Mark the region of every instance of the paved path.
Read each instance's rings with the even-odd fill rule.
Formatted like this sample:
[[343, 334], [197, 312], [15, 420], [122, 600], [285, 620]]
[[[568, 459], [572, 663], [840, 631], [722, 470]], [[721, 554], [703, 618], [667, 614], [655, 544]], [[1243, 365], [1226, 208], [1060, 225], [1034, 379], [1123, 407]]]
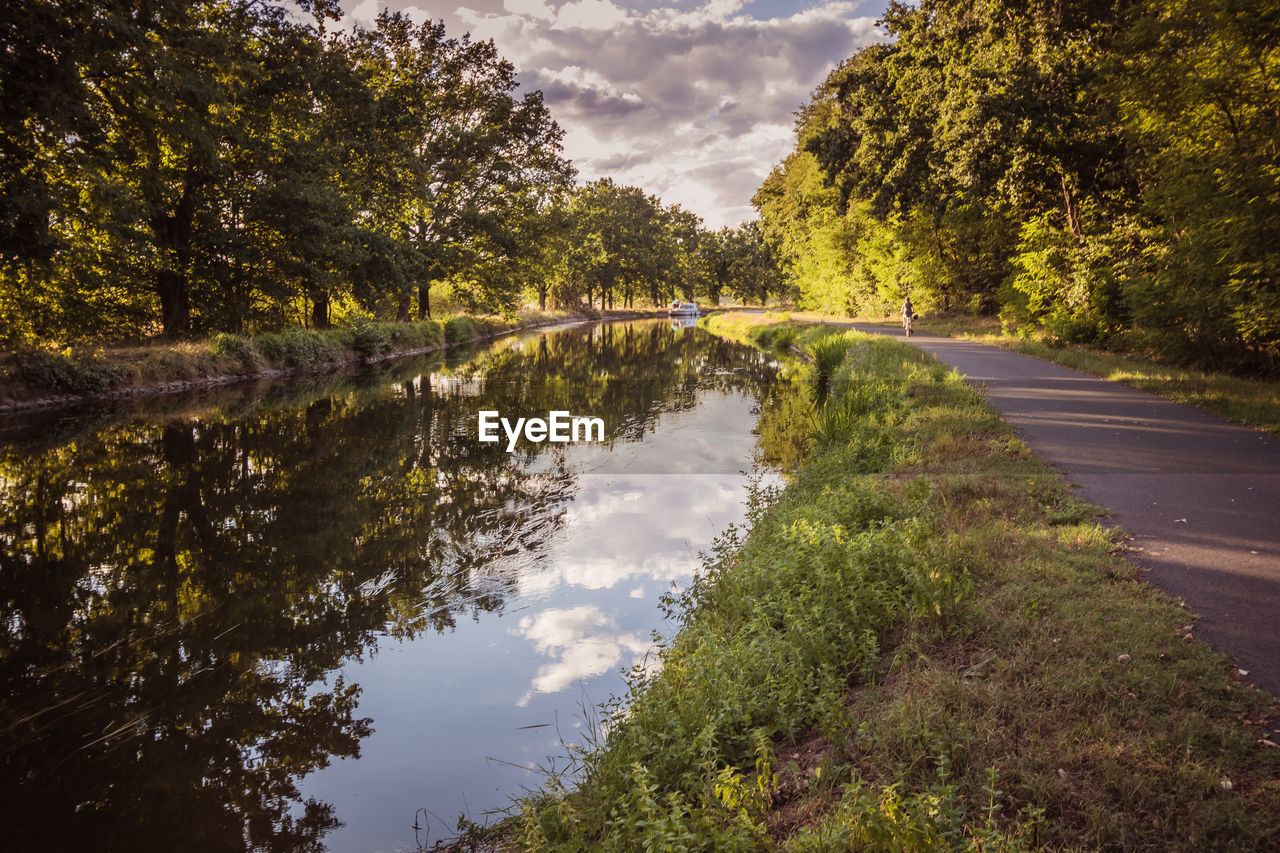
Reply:
[[[1155, 585], [1184, 601], [1201, 618], [1196, 633], [1216, 648], [1232, 654], [1254, 684], [1280, 697], [1280, 437], [1232, 424], [1204, 411], [1028, 356], [977, 343], [916, 334], [907, 340], [963, 373], [971, 384], [985, 388], [985, 398], [1018, 428], [1030, 448], [1081, 485], [1080, 497], [1113, 510], [1113, 520], [1132, 534], [1141, 550], [1136, 557]], [[860, 331], [901, 335], [901, 328], [858, 324]]]

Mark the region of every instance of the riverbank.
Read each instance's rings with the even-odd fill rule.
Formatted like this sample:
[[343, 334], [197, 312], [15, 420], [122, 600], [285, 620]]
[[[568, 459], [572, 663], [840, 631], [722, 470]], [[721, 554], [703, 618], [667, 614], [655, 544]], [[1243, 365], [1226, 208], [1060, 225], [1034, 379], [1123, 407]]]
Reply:
[[131, 347], [53, 351], [36, 349], [0, 357], [0, 413], [53, 408], [92, 400], [175, 392], [276, 377], [303, 371], [319, 371], [425, 353], [465, 343], [485, 340], [524, 329], [596, 317], [562, 311], [546, 312], [527, 310], [513, 316], [458, 316], [439, 322], [430, 320], [411, 323], [367, 322], [326, 330], [295, 329], [249, 336], [220, 333], [206, 339]]
[[668, 603], [681, 631], [662, 646], [661, 672], [635, 675], [631, 692], [603, 726], [608, 739], [575, 763], [576, 788], [554, 777], [506, 828], [521, 849], [911, 849], [1267, 849], [1280, 832], [1280, 750], [1275, 699], [1242, 683], [1243, 674], [1195, 638], [1195, 617], [1141, 580], [1118, 539], [957, 376], [910, 346], [851, 333], [760, 329], [747, 319], [729, 317], [707, 323], [713, 331], [768, 346], [800, 346], [814, 359], [793, 376], [821, 398], [807, 422], [809, 453], [781, 494], [757, 496], [750, 533], [727, 532], [693, 586]]
[[[1070, 344], [1055, 340], [1040, 331], [1026, 336], [1007, 332], [997, 318], [966, 315], [925, 315], [917, 320], [916, 331], [921, 334], [951, 337], [992, 345], [1033, 356], [1212, 412], [1233, 422], [1280, 434], [1280, 382], [1225, 373], [1182, 368], [1129, 353], [1117, 352], [1083, 344]], [[757, 318], [756, 323], [779, 322], [783, 319], [805, 322], [867, 323], [897, 328], [899, 324], [894, 320], [856, 318], [800, 312], [780, 312], [767, 319]]]

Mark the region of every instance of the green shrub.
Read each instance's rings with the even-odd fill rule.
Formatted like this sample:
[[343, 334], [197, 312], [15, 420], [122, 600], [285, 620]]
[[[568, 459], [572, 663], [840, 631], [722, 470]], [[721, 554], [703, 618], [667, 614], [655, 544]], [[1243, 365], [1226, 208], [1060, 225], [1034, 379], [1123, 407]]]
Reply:
[[433, 320], [429, 320], [413, 323], [403, 323], [387, 324], [391, 337], [397, 348], [402, 349], [422, 349], [440, 346], [444, 340], [444, 333], [441, 324]]
[[346, 353], [355, 352], [355, 339], [352, 329], [344, 327], [340, 328], [332, 328], [318, 333], [324, 341], [326, 347], [330, 352], [334, 359], [343, 358]]
[[352, 350], [363, 358], [368, 358], [384, 354], [392, 350], [393, 346], [391, 331], [389, 325], [361, 319], [356, 321], [350, 328], [352, 339]]
[[17, 354], [15, 362], [16, 375], [25, 385], [71, 394], [85, 394], [104, 393], [122, 385], [128, 380], [130, 370], [122, 365], [105, 363], [76, 353], [72, 350], [57, 352], [45, 350], [31, 350]]
[[209, 351], [199, 351], [189, 346], [178, 345], [178, 347], [158, 349], [147, 353], [137, 366], [138, 373], [144, 379], [155, 381], [190, 380], [215, 373], [217, 368]]
[[255, 341], [256, 347], [269, 362], [276, 366], [291, 367], [305, 366], [329, 362], [339, 359], [341, 347], [333, 340], [315, 331], [296, 328], [258, 336]]
[[443, 331], [445, 340], [450, 343], [459, 343], [472, 340], [477, 336], [478, 328], [476, 319], [466, 316], [458, 316], [449, 319], [445, 322]]
[[830, 377], [840, 365], [844, 358], [850, 343], [849, 339], [843, 334], [829, 334], [810, 341], [806, 348], [813, 360], [819, 378]]
[[771, 344], [774, 349], [780, 351], [784, 351], [793, 345], [800, 331], [795, 326], [784, 326], [778, 328], [774, 333]]
[[208, 347], [210, 353], [214, 358], [232, 360], [243, 366], [246, 370], [251, 371], [258, 369], [261, 365], [262, 357], [254, 347], [251, 341], [241, 336], [227, 333], [218, 333], [211, 338]]

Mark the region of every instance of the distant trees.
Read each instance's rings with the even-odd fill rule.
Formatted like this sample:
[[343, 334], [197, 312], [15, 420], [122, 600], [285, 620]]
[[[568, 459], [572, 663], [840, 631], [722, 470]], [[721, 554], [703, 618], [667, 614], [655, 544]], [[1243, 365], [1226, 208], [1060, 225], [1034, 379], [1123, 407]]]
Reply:
[[591, 182], [565, 195], [555, 216], [560, 222], [560, 232], [553, 237], [561, 242], [552, 290], [554, 302], [564, 307], [597, 304], [602, 309], [640, 305], [660, 306], [678, 298], [718, 303], [723, 294], [731, 294], [744, 301], [762, 301], [782, 293], [782, 279], [776, 259], [755, 223], [712, 231], [704, 228], [699, 217], [678, 205], [667, 205], [636, 187], [619, 185], [607, 178]]
[[1280, 219], [1280, 16], [1263, 3], [1091, 0], [1063, 3], [1012, 3], [1005, 0], [925, 0], [914, 6], [891, 2], [882, 23], [894, 41], [865, 48], [836, 69], [797, 120], [797, 149], [768, 178], [755, 197], [768, 239], [781, 253], [802, 305], [852, 311], [878, 311], [910, 290], [917, 305], [999, 311], [1009, 322], [1046, 329], [1061, 340], [1096, 340], [1221, 367], [1280, 370], [1280, 243], [1274, 223]]
[[330, 0], [297, 3], [316, 20], [306, 24], [282, 7], [244, 0], [133, 4], [102, 0], [23, 0], [1, 26], [0, 83], [6, 95], [0, 114], [0, 327], [4, 345], [68, 337], [275, 327], [304, 320], [318, 327], [328, 326], [332, 306], [408, 314], [416, 296], [419, 316], [429, 315], [431, 283], [454, 279], [476, 307], [503, 308], [519, 297], [520, 285], [510, 272], [532, 254], [519, 237], [544, 198], [567, 188], [573, 170], [560, 154], [561, 134], [537, 92], [516, 95], [515, 71], [489, 43], [448, 37], [440, 23], [414, 25], [404, 16], [383, 12], [372, 29], [330, 34], [323, 23], [338, 10]]

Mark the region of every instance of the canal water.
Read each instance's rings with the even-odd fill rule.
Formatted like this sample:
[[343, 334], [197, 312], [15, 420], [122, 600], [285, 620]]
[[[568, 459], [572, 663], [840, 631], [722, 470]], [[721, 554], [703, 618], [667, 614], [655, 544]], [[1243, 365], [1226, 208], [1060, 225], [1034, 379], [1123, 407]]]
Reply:
[[[4, 606], [0, 651], [0, 800], [12, 849], [409, 851], [449, 834], [460, 815], [480, 822], [592, 738], [594, 707], [625, 690], [624, 671], [652, 666], [653, 633], [670, 631], [659, 606], [661, 595], [688, 582], [717, 533], [743, 520], [750, 481], [771, 483], [793, 452], [777, 423], [786, 408], [778, 366], [762, 353], [665, 320], [564, 327], [509, 336], [484, 347], [387, 363], [352, 374], [236, 388], [126, 408], [0, 424], [0, 591]], [[561, 410], [604, 420], [600, 443], [481, 443], [476, 430], [481, 409], [515, 419]]]

